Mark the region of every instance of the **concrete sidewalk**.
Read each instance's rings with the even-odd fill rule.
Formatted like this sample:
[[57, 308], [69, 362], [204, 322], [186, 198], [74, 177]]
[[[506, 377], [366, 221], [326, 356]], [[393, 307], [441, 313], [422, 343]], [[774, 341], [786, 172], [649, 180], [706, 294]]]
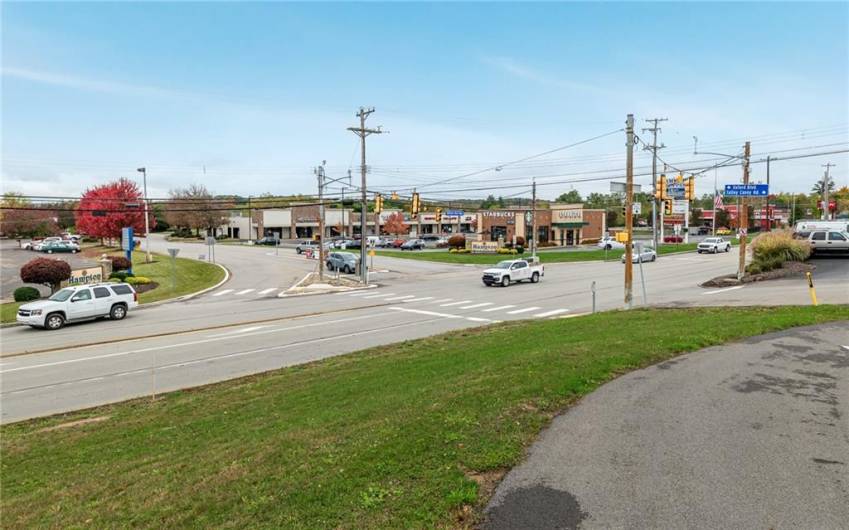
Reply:
[[843, 321], [765, 335], [738, 343], [704, 349], [624, 376], [600, 388], [555, 421], [532, 447], [526, 462], [509, 472], [487, 508], [486, 529], [608, 528], [806, 528], [829, 529], [845, 528], [849, 519], [849, 322]]

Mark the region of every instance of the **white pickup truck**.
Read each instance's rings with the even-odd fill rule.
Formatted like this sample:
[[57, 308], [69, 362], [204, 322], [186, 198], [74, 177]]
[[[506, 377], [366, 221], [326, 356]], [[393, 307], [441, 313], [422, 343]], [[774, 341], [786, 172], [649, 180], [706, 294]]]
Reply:
[[509, 286], [511, 282], [528, 281], [536, 284], [544, 275], [544, 266], [540, 263], [538, 258], [528, 258], [530, 259], [506, 260], [500, 262], [493, 267], [483, 271], [482, 281], [486, 286], [498, 285], [505, 287]]

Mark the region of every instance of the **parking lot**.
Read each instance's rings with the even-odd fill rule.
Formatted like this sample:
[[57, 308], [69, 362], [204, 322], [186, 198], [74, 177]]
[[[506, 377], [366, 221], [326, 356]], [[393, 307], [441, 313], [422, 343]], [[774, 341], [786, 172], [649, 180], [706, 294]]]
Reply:
[[39, 289], [43, 296], [50, 293], [49, 287], [31, 284], [24, 284], [20, 279], [20, 268], [29, 261], [38, 257], [49, 257], [66, 261], [70, 264], [73, 269], [89, 266], [97, 266], [96, 261], [84, 257], [79, 254], [53, 254], [49, 255], [38, 252], [20, 249], [17, 240], [2, 239], [0, 243], [0, 289], [0, 300], [6, 301], [12, 299], [14, 289], [26, 285], [30, 285]]

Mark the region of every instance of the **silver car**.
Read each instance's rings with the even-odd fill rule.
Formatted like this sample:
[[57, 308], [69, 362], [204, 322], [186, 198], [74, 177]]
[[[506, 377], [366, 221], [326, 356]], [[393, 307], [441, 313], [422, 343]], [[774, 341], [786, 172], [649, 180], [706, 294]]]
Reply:
[[[633, 248], [632, 257], [632, 263], [649, 262], [655, 262], [657, 255], [654, 249], [650, 247], [644, 247], [639, 251]], [[625, 255], [623, 254], [621, 258], [621, 262], [625, 264]]]
[[346, 273], [353, 273], [357, 270], [358, 258], [353, 254], [346, 252], [331, 252], [328, 256], [326, 262], [327, 269], [332, 271], [337, 270]]

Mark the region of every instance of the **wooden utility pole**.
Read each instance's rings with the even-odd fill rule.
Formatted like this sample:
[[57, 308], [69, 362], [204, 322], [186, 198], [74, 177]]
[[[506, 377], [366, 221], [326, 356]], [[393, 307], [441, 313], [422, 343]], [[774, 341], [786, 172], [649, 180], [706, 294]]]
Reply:
[[[740, 207], [738, 207], [739, 231], [740, 244], [739, 245], [739, 256], [737, 277], [741, 281], [745, 273], [746, 250], [748, 223], [748, 202], [746, 197], [740, 197]], [[743, 164], [743, 184], [745, 185], [749, 183], [750, 142], [746, 142], [744, 147]]]
[[361, 227], [360, 262], [361, 281], [364, 285], [368, 285], [368, 271], [366, 266], [367, 232], [367, 195], [366, 176], [367, 172], [366, 157], [366, 137], [371, 134], [382, 134], [383, 132], [379, 126], [377, 129], [369, 129], [365, 127], [366, 120], [370, 114], [374, 112], [374, 108], [366, 109], [361, 106], [356, 116], [360, 119], [360, 123], [359, 127], [349, 127], [348, 130], [354, 132], [361, 140], [361, 217], [360, 215]]
[[652, 184], [654, 196], [652, 199], [652, 233], [653, 245], [656, 251], [659, 249], [658, 230], [658, 219], [657, 180], [657, 150], [666, 147], [662, 144], [658, 147], [657, 140], [657, 135], [661, 130], [658, 126], [658, 122], [668, 121], [668, 118], [655, 118], [645, 120], [654, 124], [648, 128], [642, 128], [643, 132], [651, 132], [653, 136], [653, 141], [651, 146], [646, 146], [645, 149], [652, 151]]
[[633, 151], [635, 142], [634, 133], [634, 119], [633, 114], [628, 114], [626, 121], [626, 184], [625, 207], [625, 229], [627, 237], [625, 244], [625, 292], [624, 301], [627, 308], [631, 308], [633, 304], [633, 265], [632, 261], [633, 221], [632, 209], [633, 197]]
[[830, 162], [821, 166], [825, 168], [823, 180], [822, 207], [823, 205], [823, 220], [830, 220], [829, 197], [829, 190], [830, 176], [829, 172], [830, 168], [836, 166]]
[[537, 204], [536, 183], [534, 177], [532, 184], [532, 251], [532, 255], [535, 259], [537, 252], [537, 237], [538, 233], [537, 222]]

